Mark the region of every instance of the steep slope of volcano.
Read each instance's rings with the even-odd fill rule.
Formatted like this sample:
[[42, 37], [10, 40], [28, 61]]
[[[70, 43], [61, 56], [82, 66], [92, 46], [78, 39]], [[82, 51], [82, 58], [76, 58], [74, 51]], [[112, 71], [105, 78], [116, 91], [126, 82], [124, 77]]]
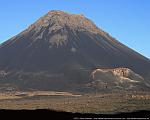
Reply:
[[3, 84], [9, 83], [10, 84], [16, 85], [22, 88], [52, 89], [61, 89], [68, 88], [72, 86], [77, 86], [89, 82], [89, 76], [92, 70], [99, 68], [111, 68], [124, 67], [129, 68], [144, 77], [147, 75], [150, 70], [150, 60], [122, 44], [113, 38], [108, 34], [100, 29], [91, 21], [84, 16], [80, 14], [70, 14], [65, 12], [59, 11], [51, 11], [30, 26], [30, 27], [14, 37], [0, 45], [0, 83]]

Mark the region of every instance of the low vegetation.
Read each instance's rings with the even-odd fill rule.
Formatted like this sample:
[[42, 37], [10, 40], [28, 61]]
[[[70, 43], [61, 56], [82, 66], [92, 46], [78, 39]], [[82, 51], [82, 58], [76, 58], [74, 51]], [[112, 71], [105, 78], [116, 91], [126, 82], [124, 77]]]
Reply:
[[94, 93], [81, 95], [64, 92], [55, 92], [45, 91], [47, 92], [41, 91], [35, 92], [25, 92], [15, 93], [9, 94], [11, 93], [0, 94], [0, 108], [3, 109], [50, 109], [54, 110], [71, 112], [88, 113], [110, 113], [125, 112], [129, 112], [139, 110], [150, 110], [150, 94], [147, 92], [122, 92], [102, 93]]

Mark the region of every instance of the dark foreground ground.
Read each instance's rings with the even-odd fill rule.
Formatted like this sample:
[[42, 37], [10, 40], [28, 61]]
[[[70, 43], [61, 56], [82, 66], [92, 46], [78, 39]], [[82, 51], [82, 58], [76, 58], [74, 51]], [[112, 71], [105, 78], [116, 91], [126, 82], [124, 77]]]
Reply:
[[84, 114], [78, 113], [64, 112], [48, 110], [40, 109], [38, 110], [0, 110], [0, 116], [5, 118], [6, 119], [7, 117], [11, 117], [11, 119], [22, 118], [27, 119], [31, 119], [31, 117], [35, 119], [36, 118], [44, 120], [75, 120], [92, 120], [109, 119], [128, 119], [130, 120], [135, 119], [146, 120], [150, 119], [150, 111], [138, 111], [126, 113], [107, 114]]
[[[127, 92], [120, 92], [102, 93], [91, 93], [89, 94], [75, 93], [57, 92], [47, 91], [37, 91], [33, 92], [24, 92], [10, 93], [6, 93], [4, 92], [0, 94], [0, 116], [3, 115], [6, 117], [11, 115], [8, 114], [12, 113], [12, 117], [18, 117], [18, 115], [20, 115], [25, 118], [27, 117], [27, 118], [31, 116], [27, 114], [30, 114], [34, 117], [43, 117], [42, 120], [47, 120], [47, 119], [47, 117], [52, 119], [48, 119], [49, 120], [56, 120], [52, 118], [59, 118], [58, 120], [64, 119], [67, 120], [67, 119], [72, 120], [70, 119], [82, 120], [86, 119], [91, 120], [95, 120], [107, 118], [114, 118], [114, 117], [119, 119], [121, 118], [125, 119], [126, 118], [131, 119], [142, 118], [139, 120], [145, 119], [149, 119], [150, 117], [150, 93], [148, 92], [136, 92], [138, 91], [131, 92], [125, 91]], [[60, 111], [64, 111], [65, 112], [60, 112]]]

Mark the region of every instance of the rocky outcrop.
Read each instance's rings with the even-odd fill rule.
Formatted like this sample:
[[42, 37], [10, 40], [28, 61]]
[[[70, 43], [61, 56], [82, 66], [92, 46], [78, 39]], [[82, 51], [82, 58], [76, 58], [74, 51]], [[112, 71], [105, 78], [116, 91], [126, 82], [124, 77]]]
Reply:
[[137, 89], [141, 89], [141, 85], [142, 87], [145, 86], [147, 88], [148, 87], [146, 83], [146, 82], [143, 77], [134, 72], [130, 69], [126, 68], [117, 68], [113, 69], [98, 69], [94, 70], [91, 74], [91, 77], [92, 81], [86, 85], [89, 85], [87, 86], [95, 87], [101, 89], [107, 88], [108, 89], [116, 88], [123, 89], [133, 89], [133, 90]]

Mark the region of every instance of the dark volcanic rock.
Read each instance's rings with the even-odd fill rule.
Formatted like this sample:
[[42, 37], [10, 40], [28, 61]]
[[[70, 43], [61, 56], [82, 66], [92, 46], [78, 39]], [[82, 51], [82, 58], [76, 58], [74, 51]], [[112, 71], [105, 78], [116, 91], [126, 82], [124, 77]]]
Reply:
[[150, 60], [122, 44], [113, 38], [107, 33], [96, 27], [96, 25], [91, 21], [84, 16], [79, 14], [70, 14], [60, 11], [51, 11], [30, 26], [30, 27], [14, 37], [0, 45], [0, 83], [3, 84], [7, 84], [7, 83], [19, 86], [25, 89], [33, 88], [38, 89], [53, 89], [60, 90], [76, 88], [81, 86], [89, 82], [89, 78], [91, 71], [97, 68], [109, 68], [124, 67], [129, 68], [144, 77], [145, 77], [150, 70]]

